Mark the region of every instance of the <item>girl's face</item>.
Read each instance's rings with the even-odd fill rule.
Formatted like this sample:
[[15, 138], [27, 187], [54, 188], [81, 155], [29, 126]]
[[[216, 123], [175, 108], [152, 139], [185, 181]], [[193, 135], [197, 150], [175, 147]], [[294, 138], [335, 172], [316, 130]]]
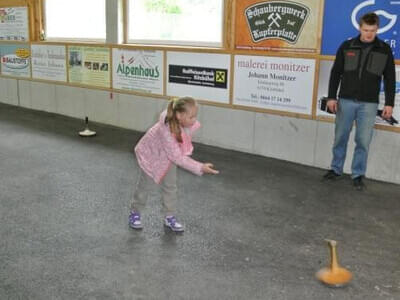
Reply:
[[195, 106], [188, 106], [186, 111], [181, 113], [179, 112], [177, 112], [177, 118], [179, 122], [180, 126], [184, 127], [184, 128], [193, 126], [197, 119], [197, 113], [198, 109], [197, 105], [193, 105]]

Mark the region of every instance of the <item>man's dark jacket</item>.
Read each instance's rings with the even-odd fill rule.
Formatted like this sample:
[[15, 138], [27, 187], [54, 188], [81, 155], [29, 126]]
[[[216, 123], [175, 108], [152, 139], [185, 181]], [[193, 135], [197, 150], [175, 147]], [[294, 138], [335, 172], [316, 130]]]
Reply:
[[394, 106], [395, 88], [395, 66], [392, 51], [389, 45], [376, 37], [362, 64], [361, 60], [363, 45], [359, 36], [341, 44], [337, 52], [335, 61], [331, 71], [329, 86], [328, 98], [333, 99], [337, 99], [337, 90], [340, 82], [339, 97], [366, 102], [379, 102], [379, 95], [382, 75], [384, 80], [385, 98], [385, 106]]

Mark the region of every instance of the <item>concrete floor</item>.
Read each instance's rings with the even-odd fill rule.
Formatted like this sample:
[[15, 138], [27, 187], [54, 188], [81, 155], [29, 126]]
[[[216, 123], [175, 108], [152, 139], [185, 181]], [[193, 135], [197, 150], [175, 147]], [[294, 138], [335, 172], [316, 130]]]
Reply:
[[[127, 226], [128, 209], [138, 168], [131, 150], [140, 137], [139, 133], [98, 124], [90, 124], [99, 136], [92, 138], [80, 138], [76, 133], [83, 128], [84, 121], [0, 104], [0, 299], [233, 299], [374, 299], [400, 299], [400, 216], [400, 186], [367, 180], [368, 189], [363, 192], [354, 191], [348, 177], [334, 183], [325, 183], [320, 180], [325, 170], [196, 144], [194, 157], [202, 161], [213, 161], [222, 174], [216, 176], [197, 177], [182, 170], [177, 174], [180, 187], [179, 216], [187, 228], [183, 235], [177, 235], [163, 229], [159, 193], [153, 194], [143, 215], [145, 228], [140, 233]], [[328, 264], [329, 253], [324, 238], [337, 239], [339, 263], [353, 272], [355, 278], [350, 285], [339, 289], [326, 287], [315, 280], [314, 273]]]

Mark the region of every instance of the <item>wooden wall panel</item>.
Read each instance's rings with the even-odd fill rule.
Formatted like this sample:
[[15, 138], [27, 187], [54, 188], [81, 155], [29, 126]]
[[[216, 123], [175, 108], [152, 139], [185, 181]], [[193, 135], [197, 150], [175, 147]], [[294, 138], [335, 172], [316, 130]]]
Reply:
[[27, 4], [28, 0], [2, 0], [0, 3], [0, 7], [5, 7], [22, 6], [27, 6]]

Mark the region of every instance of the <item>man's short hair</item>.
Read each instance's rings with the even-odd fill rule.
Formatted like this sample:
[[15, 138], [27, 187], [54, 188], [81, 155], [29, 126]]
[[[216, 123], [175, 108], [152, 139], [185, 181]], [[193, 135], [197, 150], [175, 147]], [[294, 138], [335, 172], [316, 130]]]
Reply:
[[359, 23], [360, 28], [363, 24], [372, 25], [377, 25], [379, 28], [379, 18], [377, 14], [373, 12], [370, 12], [365, 14], [360, 18]]

